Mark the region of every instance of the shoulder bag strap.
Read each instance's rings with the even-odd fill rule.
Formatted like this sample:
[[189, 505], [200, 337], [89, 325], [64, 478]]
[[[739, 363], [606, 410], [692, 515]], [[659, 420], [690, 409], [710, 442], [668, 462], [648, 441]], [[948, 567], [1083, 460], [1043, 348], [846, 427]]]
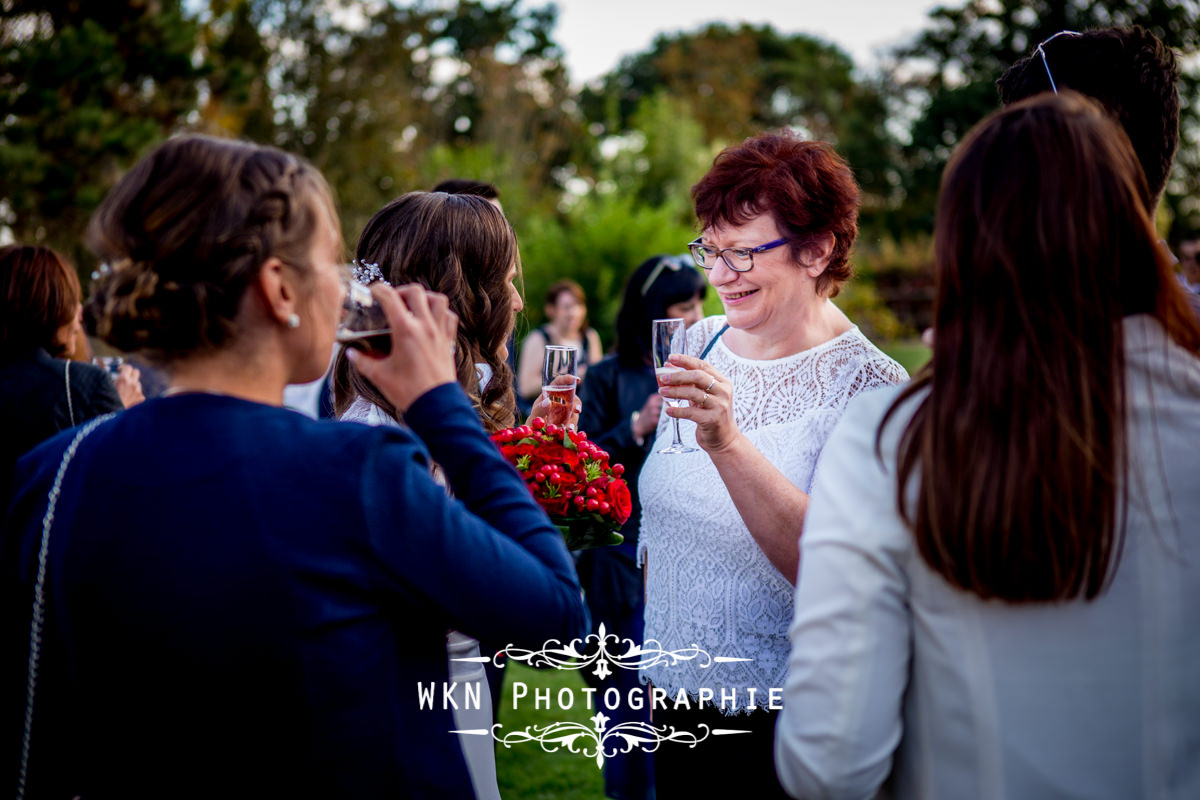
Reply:
[[24, 729], [16, 800], [23, 800], [25, 794], [33, 721], [33, 709], [37, 676], [39, 665], [45, 609], [45, 588], [50, 535], [57, 503], [66, 471], [82, 440], [86, 437], [100, 424], [114, 415], [109, 414], [91, 420], [78, 432], [65, 450], [49, 494], [47, 509], [42, 522], [42, 534], [38, 557], [38, 567], [34, 590], [27, 678], [27, 697], [24, 719]]
[[64, 380], [71, 427], [74, 427], [76, 423], [73, 411], [73, 403], [71, 395], [71, 388], [69, 375], [70, 359], [64, 361]]
[[705, 359], [711, 350], [724, 333], [728, 330], [730, 326], [727, 322], [714, 336], [709, 342], [701, 353], [699, 357], [701, 360]]

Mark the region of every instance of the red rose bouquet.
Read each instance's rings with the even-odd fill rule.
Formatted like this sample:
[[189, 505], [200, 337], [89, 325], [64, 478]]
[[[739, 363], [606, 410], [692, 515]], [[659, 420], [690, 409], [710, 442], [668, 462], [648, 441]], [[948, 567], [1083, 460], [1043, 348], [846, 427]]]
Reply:
[[619, 544], [624, 538], [617, 532], [631, 514], [631, 499], [628, 487], [621, 477], [625, 469], [619, 464], [610, 465], [608, 453], [587, 439], [586, 433], [571, 430], [535, 417], [529, 424], [498, 431], [490, 437], [497, 443], [506, 459], [517, 468], [534, 498], [563, 533], [568, 548], [572, 550]]

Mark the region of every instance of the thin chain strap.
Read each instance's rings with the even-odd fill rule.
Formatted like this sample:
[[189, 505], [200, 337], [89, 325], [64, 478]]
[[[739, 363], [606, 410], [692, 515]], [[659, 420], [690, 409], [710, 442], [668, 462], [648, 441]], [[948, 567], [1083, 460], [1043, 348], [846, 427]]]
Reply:
[[70, 420], [71, 426], [74, 427], [76, 423], [73, 411], [73, 404], [71, 394], [71, 388], [69, 374], [70, 360], [65, 360], [64, 371], [64, 380]]
[[23, 800], [25, 792], [33, 722], [34, 698], [40, 657], [42, 634], [44, 624], [45, 586], [50, 536], [57, 504], [66, 470], [74, 456], [81, 441], [100, 424], [114, 415], [108, 414], [90, 421], [75, 436], [65, 451], [48, 497], [48, 506], [43, 520], [30, 633], [30, 649], [27, 676], [27, 698], [24, 721], [24, 730], [16, 800]]

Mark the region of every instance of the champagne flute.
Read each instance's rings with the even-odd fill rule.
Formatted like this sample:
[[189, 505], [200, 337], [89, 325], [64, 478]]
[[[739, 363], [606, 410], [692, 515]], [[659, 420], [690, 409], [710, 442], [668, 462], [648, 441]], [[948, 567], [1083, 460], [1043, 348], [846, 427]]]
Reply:
[[391, 329], [383, 310], [373, 297], [369, 288], [363, 284], [356, 281], [349, 281], [345, 299], [343, 320], [336, 334], [336, 341], [346, 347], [357, 349], [369, 356], [382, 357], [391, 353]]
[[[686, 321], [682, 319], [660, 319], [652, 321], [652, 351], [656, 377], [661, 389], [663, 376], [675, 372], [683, 370], [667, 362], [672, 353], [684, 353], [686, 349]], [[684, 445], [681, 441], [678, 418], [672, 418], [673, 428], [673, 441], [671, 445], [657, 452], [663, 454], [670, 454], [696, 452], [697, 448]], [[664, 397], [664, 402], [673, 407], [682, 407], [686, 401], [682, 399]]]
[[577, 349], [573, 347], [554, 345], [546, 345], [542, 373], [542, 390], [549, 402], [549, 408], [546, 422], [567, 426], [573, 410], [577, 380]]

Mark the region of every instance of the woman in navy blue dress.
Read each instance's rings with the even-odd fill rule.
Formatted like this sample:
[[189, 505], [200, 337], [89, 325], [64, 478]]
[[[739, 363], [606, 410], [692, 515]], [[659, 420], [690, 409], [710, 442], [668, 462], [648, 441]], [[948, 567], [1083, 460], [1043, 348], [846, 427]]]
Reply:
[[[392, 324], [394, 347], [385, 359], [357, 358], [356, 366], [404, 416], [406, 431], [314, 421], [281, 407], [283, 386], [317, 379], [325, 368], [343, 302], [341, 238], [328, 189], [316, 169], [276, 149], [186, 136], [163, 144], [125, 176], [94, 217], [88, 242], [110, 268], [94, 299], [99, 334], [123, 351], [138, 351], [171, 375], [169, 392], [112, 419], [55, 437], [20, 461], [0, 557], [5, 613], [5, 685], [4, 753], [20, 753], [29, 643], [35, 640], [38, 665], [26, 765], [8, 765], [25, 771], [27, 796], [472, 797], [451, 710], [444, 703], [447, 629], [539, 647], [548, 639], [579, 636], [584, 618], [577, 579], [560, 537], [483, 431], [457, 382], [451, 353], [456, 321], [444, 297], [413, 286], [374, 289]], [[31, 631], [30, 610], [43, 576], [44, 623]], [[429, 461], [440, 463], [456, 499], [430, 479]], [[113, 514], [114, 499], [137, 513]]]

